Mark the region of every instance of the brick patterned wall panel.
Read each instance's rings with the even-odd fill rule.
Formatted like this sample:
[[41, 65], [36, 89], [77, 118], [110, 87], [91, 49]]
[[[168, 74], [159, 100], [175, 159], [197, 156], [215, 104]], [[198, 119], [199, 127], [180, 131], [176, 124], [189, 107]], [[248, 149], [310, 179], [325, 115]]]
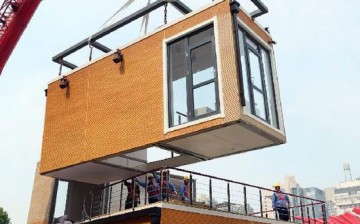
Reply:
[[86, 99], [86, 85], [87, 75], [85, 70], [80, 70], [76, 76], [69, 76], [70, 86], [67, 90], [61, 89], [59, 87], [59, 82], [53, 83], [48, 86], [48, 93], [46, 107], [46, 114], [43, 139], [41, 161], [41, 172], [58, 167], [66, 166], [83, 161], [84, 157], [85, 130], [86, 102], [83, 100]]
[[208, 215], [188, 212], [181, 211], [170, 209], [162, 209], [161, 219], [161, 223], [164, 224], [187, 224], [191, 223], [202, 224], [260, 224], [263, 222], [258, 222], [245, 220], [235, 219], [217, 216]]

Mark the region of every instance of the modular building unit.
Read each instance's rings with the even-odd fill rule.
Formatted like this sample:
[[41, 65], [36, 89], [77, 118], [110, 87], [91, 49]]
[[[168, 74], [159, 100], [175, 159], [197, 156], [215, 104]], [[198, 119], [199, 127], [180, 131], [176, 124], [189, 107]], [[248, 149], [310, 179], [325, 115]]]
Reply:
[[[126, 178], [164, 165], [177, 166], [193, 163], [280, 144], [286, 142], [271, 35], [262, 28], [242, 9], [238, 12], [231, 9], [229, 0], [218, 0], [197, 11], [192, 12], [173, 22], [160, 27], [147, 35], [119, 48], [123, 57], [123, 62], [113, 63], [113, 51], [66, 74], [69, 85], [66, 89], [59, 88], [60, 79], [55, 79], [48, 84], [47, 99], [40, 172], [49, 176], [62, 179], [98, 184]], [[145, 150], [153, 146], [173, 151], [176, 155], [163, 161], [149, 162]]]

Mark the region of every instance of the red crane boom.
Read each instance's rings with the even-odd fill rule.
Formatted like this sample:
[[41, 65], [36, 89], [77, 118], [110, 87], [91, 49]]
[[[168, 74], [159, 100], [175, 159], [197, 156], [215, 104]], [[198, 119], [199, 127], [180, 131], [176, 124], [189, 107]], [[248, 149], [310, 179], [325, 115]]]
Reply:
[[32, 17], [38, 6], [41, 0], [4, 0], [4, 1], [0, 8], [0, 75], [6, 63], [17, 43]]

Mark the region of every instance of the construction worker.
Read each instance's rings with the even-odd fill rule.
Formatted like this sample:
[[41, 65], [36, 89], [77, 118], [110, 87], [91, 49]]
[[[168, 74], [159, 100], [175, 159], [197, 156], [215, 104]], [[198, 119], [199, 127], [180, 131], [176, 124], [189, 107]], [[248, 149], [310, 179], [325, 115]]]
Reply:
[[135, 180], [138, 184], [144, 188], [146, 187], [147, 191], [148, 195], [148, 200], [149, 204], [151, 204], [159, 201], [160, 193], [159, 186], [154, 180], [154, 174], [148, 173], [147, 175], [147, 187], [146, 184], [146, 183], [142, 182], [137, 178]]
[[[140, 193], [140, 189], [138, 184], [134, 184], [133, 180], [131, 178], [129, 183], [126, 179], [126, 181], [124, 181], [124, 184], [127, 188], [128, 193], [127, 196], [125, 204], [125, 209], [128, 209], [133, 207], [134, 204], [134, 207], [137, 207], [139, 200]], [[134, 188], [135, 186], [135, 190]]]
[[180, 185], [180, 197], [181, 201], [190, 201], [190, 180], [189, 176], [184, 176], [183, 180], [183, 184]]
[[162, 170], [162, 181], [161, 183], [161, 178], [154, 172], [153, 174], [156, 181], [160, 186], [161, 195], [161, 199], [164, 200], [172, 196], [178, 195], [177, 194], [174, 184], [170, 181], [169, 174], [169, 170], [165, 169], [166, 170]]
[[288, 208], [290, 205], [289, 197], [284, 193], [280, 190], [280, 183], [275, 183], [274, 185], [275, 191], [272, 197], [272, 207], [278, 214], [279, 219], [285, 221], [289, 221], [290, 216], [289, 215], [289, 210]]

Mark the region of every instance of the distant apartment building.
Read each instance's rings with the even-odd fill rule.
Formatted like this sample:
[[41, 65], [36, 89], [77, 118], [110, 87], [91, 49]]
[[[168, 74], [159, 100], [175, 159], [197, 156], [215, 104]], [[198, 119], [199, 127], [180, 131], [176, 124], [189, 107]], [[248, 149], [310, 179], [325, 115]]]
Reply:
[[[286, 176], [284, 182], [282, 186], [284, 188], [284, 192], [304, 197], [312, 198], [317, 200], [326, 201], [326, 197], [324, 191], [316, 187], [310, 187], [304, 188], [299, 185], [296, 181], [294, 176]], [[301, 216], [301, 212], [305, 217], [307, 216], [319, 218], [322, 217], [322, 210], [321, 206], [315, 204], [317, 203], [304, 199], [300, 202], [300, 198], [294, 197], [290, 197], [291, 206], [295, 208], [291, 212], [296, 216]], [[310, 205], [305, 207], [301, 210], [301, 205]]]
[[[245, 206], [243, 204], [231, 203], [230, 204], [230, 212], [240, 214], [250, 214], [254, 213], [254, 209], [249, 205], [251, 204], [247, 204], [247, 205], [246, 209]], [[223, 203], [218, 203], [216, 206], [215, 205], [216, 209], [223, 211], [228, 211], [229, 207], [227, 206], [229, 206], [228, 202], [221, 202]]]
[[328, 214], [326, 215], [331, 216], [336, 216], [337, 214], [336, 207], [334, 201], [334, 199], [335, 187], [329, 187], [324, 189], [326, 200], [326, 205]]
[[360, 179], [344, 182], [338, 184], [334, 191], [334, 201], [333, 201], [335, 205], [337, 216], [346, 212], [350, 212], [354, 207], [360, 207]]
[[262, 201], [263, 205], [262, 203], [264, 214], [264, 216], [270, 218], [275, 219], [276, 217], [275, 213], [272, 208], [272, 198], [273, 192], [271, 191], [262, 190], [262, 197], [263, 197]]

